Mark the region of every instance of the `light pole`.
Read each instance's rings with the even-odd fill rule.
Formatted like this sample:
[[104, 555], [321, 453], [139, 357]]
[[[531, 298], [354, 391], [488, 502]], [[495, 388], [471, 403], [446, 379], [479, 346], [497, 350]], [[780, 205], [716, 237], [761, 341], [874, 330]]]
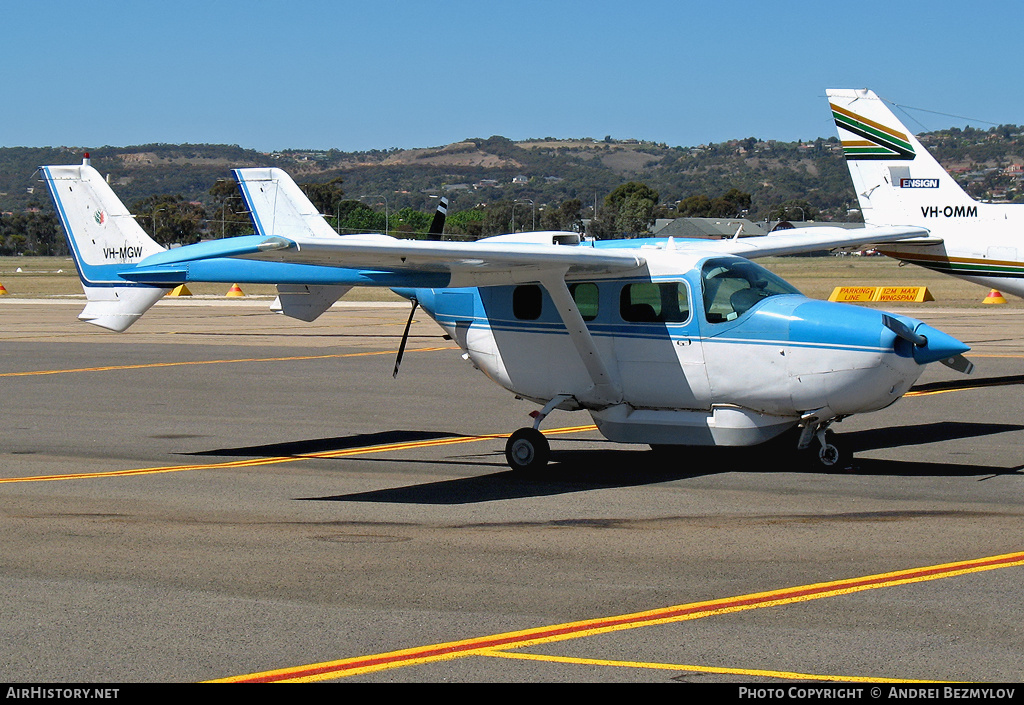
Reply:
[[382, 194], [377, 195], [364, 195], [359, 198], [379, 198], [383, 199], [385, 207], [385, 234], [389, 234], [389, 208], [387, 198]]
[[515, 233], [514, 217], [515, 215], [515, 206], [522, 202], [531, 204], [533, 218], [532, 225], [532, 231], [536, 230], [535, 212], [534, 202], [532, 199], [516, 199], [513, 204], [512, 211], [512, 233]]
[[161, 208], [153, 211], [153, 227], [154, 225], [153, 239], [157, 241], [157, 229], [158, 231], [157, 215], [155, 215], [159, 212], [164, 211], [167, 209]]

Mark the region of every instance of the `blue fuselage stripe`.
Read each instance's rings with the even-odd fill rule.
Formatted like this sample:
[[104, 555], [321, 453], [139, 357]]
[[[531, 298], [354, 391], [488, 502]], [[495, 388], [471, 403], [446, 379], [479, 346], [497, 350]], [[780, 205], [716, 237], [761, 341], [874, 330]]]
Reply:
[[128, 269], [122, 272], [123, 276], [150, 285], [195, 282], [270, 284], [340, 285], [392, 287], [444, 288], [451, 278], [448, 273], [397, 272], [350, 269], [335, 267], [231, 258], [213, 258], [144, 269]]
[[247, 182], [238, 178], [237, 169], [234, 175], [242, 191], [244, 200], [246, 201], [247, 209], [252, 217], [257, 233], [263, 236], [267, 236], [267, 233], [259, 217], [257, 210], [253, 205], [252, 197], [249, 191], [249, 186]]
[[[611, 340], [659, 340], [671, 342], [684, 341], [719, 344], [771, 346], [857, 352], [876, 354], [893, 353], [893, 348], [879, 345], [833, 343], [818, 341], [802, 341], [785, 338], [756, 338], [713, 336], [702, 336], [678, 330], [683, 324], [678, 325], [675, 331], [671, 325], [649, 325], [630, 323], [619, 325], [594, 325], [588, 322], [588, 329], [593, 337]], [[443, 326], [452, 327], [461, 322], [468, 322], [471, 327], [492, 333], [505, 333], [562, 336], [568, 338], [568, 332], [563, 324], [533, 321], [527, 323], [498, 319], [486, 319], [475, 317], [434, 315], [436, 321]]]

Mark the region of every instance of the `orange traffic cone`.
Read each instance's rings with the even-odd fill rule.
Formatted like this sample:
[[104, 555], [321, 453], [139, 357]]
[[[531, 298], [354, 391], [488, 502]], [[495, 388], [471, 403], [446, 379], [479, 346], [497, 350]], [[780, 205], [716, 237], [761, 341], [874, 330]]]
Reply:
[[2, 284], [0, 284], [0, 295], [6, 295], [9, 293], [8, 292]]
[[174, 297], [181, 296], [191, 296], [192, 294], [186, 285], [182, 284], [175, 288], [166, 295], [169, 296]]
[[238, 284], [233, 284], [231, 288], [225, 296], [232, 297], [241, 297], [245, 295], [240, 288]]
[[983, 301], [982, 304], [1003, 304], [1007, 303], [1006, 299], [1003, 296], [998, 290], [992, 289]]

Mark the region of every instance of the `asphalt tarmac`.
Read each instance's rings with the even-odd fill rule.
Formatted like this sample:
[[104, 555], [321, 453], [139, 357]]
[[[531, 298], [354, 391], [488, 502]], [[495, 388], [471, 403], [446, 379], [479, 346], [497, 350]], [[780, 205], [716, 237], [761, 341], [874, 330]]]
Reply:
[[373, 304], [339, 305], [310, 325], [268, 313], [266, 301], [165, 300], [125, 334], [108, 333], [75, 321], [82, 304], [0, 300], [0, 393], [3, 422], [0, 441], [0, 672], [8, 682], [106, 683], [321, 679], [361, 682], [754, 682], [782, 688], [819, 681], [1024, 681], [1024, 610], [1019, 586], [1024, 575], [1024, 311], [1014, 308], [907, 311], [971, 344], [976, 371], [969, 378], [931, 364], [913, 393], [883, 412], [847, 419], [835, 428], [855, 450], [853, 463], [831, 472], [798, 468], [767, 452], [712, 451], [662, 459], [647, 449], [604, 442], [585, 415], [556, 412], [547, 419], [554, 460], [543, 478], [516, 478], [504, 464], [502, 435], [528, 424], [533, 405], [513, 398], [473, 369], [427, 317], [419, 313], [399, 376], [391, 374], [408, 307]]

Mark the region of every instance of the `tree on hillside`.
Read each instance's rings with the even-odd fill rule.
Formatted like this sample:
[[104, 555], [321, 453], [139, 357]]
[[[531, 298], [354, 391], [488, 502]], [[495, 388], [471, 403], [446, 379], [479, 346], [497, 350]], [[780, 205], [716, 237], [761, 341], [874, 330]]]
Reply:
[[548, 208], [544, 210], [541, 220], [541, 228], [549, 230], [555, 230], [580, 231], [582, 223], [582, 204], [580, 199], [574, 198], [562, 202], [557, 208]]
[[214, 209], [207, 224], [211, 235], [222, 237], [229, 237], [253, 233], [252, 223], [249, 213], [245, 211], [244, 203], [236, 181], [229, 179], [218, 179], [209, 191], [214, 200]]
[[67, 247], [62, 230], [58, 224], [54, 213], [41, 211], [36, 204], [26, 212], [0, 214], [0, 255], [67, 255]]
[[328, 214], [328, 220], [339, 233], [344, 234], [375, 232], [385, 232], [387, 217], [384, 212], [376, 212], [368, 204], [355, 200], [339, 200]]
[[771, 209], [768, 214], [768, 220], [778, 220], [805, 221], [814, 220], [818, 213], [817, 209], [811, 205], [808, 201], [800, 199], [791, 199]]
[[692, 196], [682, 200], [677, 207], [676, 217], [735, 217], [742, 214], [750, 209], [752, 202], [752, 195], [732, 188], [721, 196], [712, 199], [703, 194]]
[[483, 236], [483, 227], [487, 217], [483, 209], [476, 208], [449, 213], [446, 219], [445, 231], [450, 234], [467, 236], [472, 239], [478, 239]]
[[168, 195], [164, 194], [151, 196], [133, 203], [129, 210], [133, 213], [145, 231], [161, 245], [179, 244], [183, 245], [197, 242], [207, 219], [206, 211], [200, 203], [187, 201], [180, 195]]
[[391, 233], [399, 237], [409, 237], [415, 235], [425, 235], [428, 230], [433, 219], [433, 215], [406, 206], [390, 216], [390, 227]]
[[703, 194], [699, 194], [682, 199], [678, 204], [675, 215], [678, 217], [707, 217], [711, 210], [711, 201], [709, 197]]
[[343, 180], [340, 176], [324, 183], [304, 183], [299, 185], [302, 190], [321, 214], [330, 216], [336, 213], [338, 205], [343, 199], [344, 192], [341, 187]]
[[603, 206], [597, 217], [592, 219], [589, 234], [599, 239], [605, 239], [623, 236], [628, 237], [635, 237], [648, 231], [655, 219], [655, 211], [659, 198], [659, 193], [641, 182], [629, 182], [614, 189], [604, 200]]

